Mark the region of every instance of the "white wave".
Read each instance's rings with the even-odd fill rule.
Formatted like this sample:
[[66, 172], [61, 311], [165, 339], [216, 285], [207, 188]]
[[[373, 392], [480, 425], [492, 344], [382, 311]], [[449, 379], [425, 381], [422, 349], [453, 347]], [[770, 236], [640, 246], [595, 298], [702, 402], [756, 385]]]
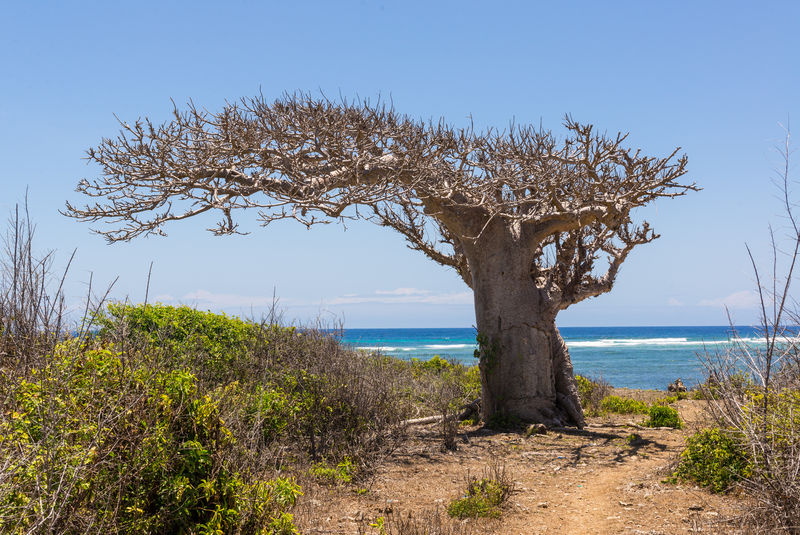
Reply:
[[358, 346], [354, 349], [368, 351], [381, 351], [385, 352], [406, 351], [414, 351], [419, 349], [416, 347], [407, 347], [385, 346]]
[[[669, 347], [683, 347], [699, 350], [705, 347], [725, 346], [731, 344], [731, 340], [690, 340], [685, 337], [664, 337], [660, 338], [625, 338], [585, 340], [575, 341], [565, 340], [569, 348], [598, 348], [603, 349], [641, 347]], [[366, 351], [397, 352], [462, 350], [474, 348], [475, 344], [429, 344], [421, 346], [359, 346], [355, 348]], [[751, 345], [764, 345], [764, 339], [759, 337], [747, 337], [739, 340], [740, 343]]]
[[[567, 341], [567, 346], [578, 347], [622, 347], [646, 345], [682, 345], [688, 342], [687, 338], [650, 338], [648, 339], [603, 339], [583, 341]], [[692, 344], [698, 343], [693, 341]]]
[[[566, 341], [568, 347], [589, 347], [600, 348], [623, 347], [650, 346], [690, 346], [700, 348], [704, 346], [727, 345], [731, 343], [731, 340], [689, 340], [686, 338], [643, 338], [641, 339], [603, 339], [583, 341]], [[763, 339], [755, 338], [743, 338], [740, 342], [750, 344], [763, 342]]]

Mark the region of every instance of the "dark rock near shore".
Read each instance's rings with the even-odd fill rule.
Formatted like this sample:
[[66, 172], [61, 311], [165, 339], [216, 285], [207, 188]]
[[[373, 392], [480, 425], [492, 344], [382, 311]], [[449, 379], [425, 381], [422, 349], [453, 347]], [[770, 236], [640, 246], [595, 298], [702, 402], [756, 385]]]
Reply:
[[680, 378], [678, 378], [672, 383], [668, 384], [667, 390], [674, 393], [683, 392], [687, 392], [687, 389]]

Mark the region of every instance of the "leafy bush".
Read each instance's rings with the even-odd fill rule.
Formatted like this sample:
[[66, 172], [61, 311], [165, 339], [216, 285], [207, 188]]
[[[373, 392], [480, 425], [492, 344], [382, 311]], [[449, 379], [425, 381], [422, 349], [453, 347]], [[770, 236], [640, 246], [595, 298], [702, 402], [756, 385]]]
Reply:
[[249, 350], [257, 339], [258, 325], [225, 315], [199, 311], [187, 306], [174, 307], [160, 304], [145, 305], [115, 304], [111, 303], [95, 320], [101, 327], [99, 336], [140, 347], [144, 345], [163, 352], [178, 365], [190, 365], [194, 370], [217, 380], [229, 375], [238, 356]]
[[690, 391], [690, 398], [694, 400], [703, 400], [707, 399], [706, 393], [704, 391], [703, 387], [699, 387], [695, 389]]
[[355, 466], [347, 456], [343, 461], [340, 462], [334, 467], [329, 466], [326, 462], [322, 461], [314, 464], [310, 470], [311, 475], [315, 477], [320, 482], [324, 484], [331, 485], [342, 483], [350, 483], [356, 470]]
[[599, 379], [591, 379], [577, 374], [575, 377], [577, 383], [579, 395], [583, 409], [587, 415], [597, 415], [601, 410], [600, 406], [604, 398], [609, 395], [611, 388], [609, 384]]
[[441, 358], [439, 355], [435, 355], [430, 359], [425, 361], [415, 358], [410, 359], [413, 373], [415, 377], [420, 378], [434, 376], [450, 378], [454, 379], [462, 390], [464, 398], [474, 399], [480, 396], [481, 392], [481, 381], [480, 372], [478, 366], [466, 366], [460, 363]]
[[481, 479], [474, 476], [468, 477], [466, 492], [463, 496], [450, 502], [447, 509], [448, 514], [452, 517], [463, 519], [468, 518], [486, 517], [495, 518], [499, 517], [501, 513], [500, 507], [506, 501], [513, 490], [513, 486], [506, 476], [504, 470], [496, 467], [489, 469]]
[[672, 481], [685, 480], [691, 480], [717, 493], [728, 491], [734, 483], [750, 476], [751, 470], [751, 464], [737, 442], [727, 433], [718, 428], [713, 428], [700, 431], [687, 439], [687, 446], [681, 454], [680, 461], [672, 477]]
[[313, 473], [321, 479], [343, 484], [363, 475], [404, 438], [404, 420], [418, 413], [454, 412], [481, 388], [478, 369], [438, 359], [424, 366], [347, 349], [330, 333], [257, 324], [222, 315], [157, 305], [113, 305], [95, 318], [101, 326], [98, 336], [86, 344], [76, 339], [60, 345], [54, 354], [40, 357], [40, 368], [22, 367], [0, 375], [0, 459], [0, 532], [84, 533], [88, 531], [170, 533], [297, 533], [290, 510], [301, 490], [286, 473]]
[[[747, 453], [750, 463], [750, 474], [738, 484], [751, 499], [747, 514], [750, 532], [797, 533], [800, 526], [800, 385], [800, 348], [797, 336], [800, 323], [800, 309], [791, 285], [796, 282], [800, 256], [800, 216], [797, 212], [797, 199], [793, 198], [791, 187], [795, 182], [789, 171], [794, 167], [790, 162], [791, 149], [789, 132], [787, 129], [778, 182], [787, 229], [770, 229], [768, 240], [772, 247], [770, 273], [760, 273], [761, 260], [750, 257], [757, 285], [755, 289], [762, 304], [755, 336], [749, 334], [745, 339], [731, 324], [730, 344], [707, 352], [701, 357], [708, 372], [708, 379], [703, 389], [713, 418], [719, 427], [728, 430]], [[775, 238], [782, 235], [788, 238], [784, 243]]]
[[6, 461], [0, 474], [0, 530], [7, 532], [45, 531], [64, 533], [83, 533], [92, 526], [107, 525], [118, 531], [155, 533], [228, 532], [256, 533], [265, 525], [280, 521], [282, 529], [290, 527], [291, 517], [287, 512], [301, 492], [293, 480], [277, 478], [268, 481], [234, 469], [226, 460], [239, 446], [220, 416], [218, 398], [198, 392], [195, 376], [185, 370], [162, 370], [136, 362], [124, 361], [122, 353], [112, 346], [85, 347], [72, 341], [58, 346], [48, 365], [17, 385], [2, 383], [9, 417], [0, 418], [0, 452]]
[[647, 403], [629, 398], [623, 398], [613, 395], [609, 395], [604, 398], [600, 405], [601, 412], [611, 412], [621, 414], [632, 414], [636, 413], [640, 414], [644, 414], [648, 413], [649, 407]]
[[771, 450], [776, 451], [784, 447], [791, 449], [800, 446], [800, 389], [794, 388], [783, 388], [779, 389], [771, 389], [766, 397], [764, 390], [749, 389], [743, 397], [742, 410], [742, 417], [753, 430], [761, 430], [765, 440], [769, 441]]
[[[418, 400], [424, 408], [442, 416], [440, 423], [443, 450], [456, 450], [456, 436], [459, 425], [457, 417], [468, 403], [480, 398], [481, 386], [480, 372], [477, 366], [466, 366], [458, 362], [446, 360], [437, 355], [426, 361], [414, 358], [410, 360], [411, 371], [416, 383], [414, 388], [421, 396]], [[472, 418], [467, 418], [472, 424], [480, 417], [475, 413]]]
[[439, 373], [450, 370], [457, 365], [447, 360], [442, 358], [438, 355], [435, 355], [428, 360], [422, 360], [415, 357], [410, 360], [410, 361], [415, 368], [428, 372]]
[[272, 387], [265, 385], [257, 385], [254, 392], [250, 397], [247, 409], [248, 418], [261, 432], [265, 444], [269, 445], [283, 438], [288, 434], [291, 423], [295, 420], [297, 413], [301, 408], [292, 397], [279, 387]]
[[671, 427], [677, 429], [683, 428], [683, 423], [680, 418], [678, 412], [672, 407], [660, 405], [652, 405], [649, 409], [649, 418], [642, 424], [647, 427]]
[[191, 370], [204, 390], [225, 390], [232, 398], [226, 408], [226, 421], [238, 427], [237, 436], [248, 437], [251, 448], [265, 455], [264, 448], [275, 448], [276, 464], [290, 452], [293, 462], [318, 461], [324, 458], [337, 463], [347, 457], [360, 466], [365, 467], [394, 447], [403, 435], [402, 422], [410, 412], [409, 390], [412, 377], [407, 368], [381, 357], [347, 349], [330, 333], [313, 329], [286, 328], [268, 324], [259, 324], [220, 314], [162, 305], [111, 305], [98, 320], [102, 327], [99, 335], [104, 339], [118, 340], [133, 350], [141, 348], [162, 358], [153, 364], [164, 369], [183, 367]]

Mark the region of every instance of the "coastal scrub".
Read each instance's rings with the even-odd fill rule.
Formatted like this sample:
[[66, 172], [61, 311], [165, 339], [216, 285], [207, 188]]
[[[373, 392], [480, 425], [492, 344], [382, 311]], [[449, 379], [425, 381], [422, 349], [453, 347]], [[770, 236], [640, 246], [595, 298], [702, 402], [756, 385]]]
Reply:
[[501, 506], [508, 498], [513, 490], [513, 485], [507, 478], [503, 469], [495, 467], [488, 470], [481, 479], [471, 475], [467, 480], [466, 492], [462, 497], [452, 500], [448, 506], [447, 511], [450, 516], [461, 519], [482, 517], [497, 518], [501, 515]]
[[686, 448], [681, 454], [678, 465], [670, 479], [673, 482], [691, 480], [702, 486], [707, 487], [713, 492], [718, 493], [727, 492], [737, 482], [750, 476], [752, 470], [750, 462], [741, 447], [728, 432], [722, 430], [717, 427], [700, 431], [688, 438]]

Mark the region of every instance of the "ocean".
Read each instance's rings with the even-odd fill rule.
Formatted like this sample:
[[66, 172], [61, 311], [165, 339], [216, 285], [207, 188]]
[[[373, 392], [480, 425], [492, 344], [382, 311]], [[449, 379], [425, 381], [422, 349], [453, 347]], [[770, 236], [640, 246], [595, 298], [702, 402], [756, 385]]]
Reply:
[[[643, 389], [665, 389], [669, 383], [680, 377], [688, 387], [705, 381], [704, 369], [697, 355], [707, 349], [711, 352], [726, 348], [732, 331], [730, 326], [670, 327], [562, 327], [560, 331], [568, 346], [575, 373], [594, 378], [602, 378], [613, 386]], [[403, 329], [345, 329], [342, 341], [354, 347], [407, 359], [413, 358], [428, 359], [436, 355], [470, 365], [478, 364], [474, 356], [476, 332], [473, 328], [409, 328]], [[757, 334], [752, 327], [736, 327], [737, 331], [743, 339], [758, 342]]]

